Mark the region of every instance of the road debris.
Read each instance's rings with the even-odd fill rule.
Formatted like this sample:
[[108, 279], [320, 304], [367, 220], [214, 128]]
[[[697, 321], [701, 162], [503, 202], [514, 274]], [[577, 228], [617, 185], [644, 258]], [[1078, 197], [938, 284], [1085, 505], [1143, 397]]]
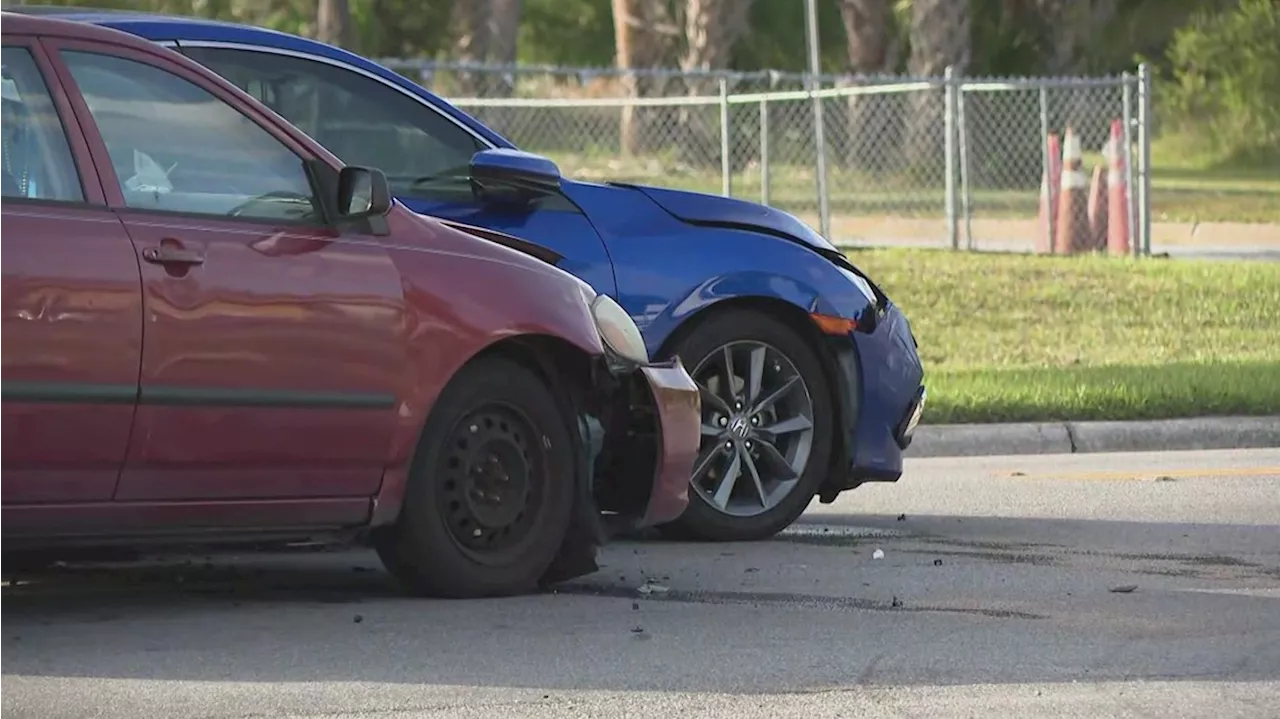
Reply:
[[933, 563], [935, 567], [936, 566], [942, 566], [943, 564], [943, 560], [941, 559], [934, 559]]
[[1119, 586], [1110, 587], [1109, 591], [1112, 593], [1131, 593], [1137, 590], [1137, 585], [1119, 585]]
[[645, 595], [656, 594], [663, 594], [668, 592], [669, 588], [666, 586], [655, 582], [649, 581], [641, 585], [637, 590], [641, 594]]
[[891, 607], [898, 608], [903, 606], [903, 602], [896, 596], [893, 596], [891, 603]]
[[882, 549], [876, 548], [872, 555], [873, 559], [878, 560], [883, 559], [885, 555]]

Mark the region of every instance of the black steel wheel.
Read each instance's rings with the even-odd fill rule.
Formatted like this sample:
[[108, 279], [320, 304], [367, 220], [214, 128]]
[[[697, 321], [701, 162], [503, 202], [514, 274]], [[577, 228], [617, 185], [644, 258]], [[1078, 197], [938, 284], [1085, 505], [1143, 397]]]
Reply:
[[574, 500], [575, 450], [567, 419], [543, 379], [517, 362], [495, 357], [481, 359], [462, 369], [441, 394], [427, 422], [411, 471], [404, 503], [397, 523], [374, 533], [375, 546], [388, 569], [416, 594], [444, 597], [475, 597], [510, 595], [532, 591], [557, 556], [569, 526]]
[[547, 474], [545, 452], [535, 438], [539, 436], [531, 421], [519, 410], [505, 404], [492, 403], [474, 411], [457, 424], [446, 442], [446, 450], [436, 480], [437, 499], [451, 536], [458, 545], [478, 562], [491, 564], [529, 540], [546, 491]]

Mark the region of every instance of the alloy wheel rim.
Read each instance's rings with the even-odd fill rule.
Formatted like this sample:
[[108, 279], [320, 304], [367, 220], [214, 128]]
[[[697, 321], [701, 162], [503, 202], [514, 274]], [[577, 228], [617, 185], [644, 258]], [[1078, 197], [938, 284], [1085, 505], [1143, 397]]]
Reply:
[[692, 475], [691, 488], [714, 509], [724, 514], [739, 517], [755, 517], [780, 505], [798, 484], [813, 448], [813, 403], [806, 384], [790, 358], [768, 344], [755, 341], [730, 342], [705, 357], [691, 372], [702, 396], [702, 440]]
[[527, 542], [531, 536], [545, 492], [545, 461], [532, 424], [519, 412], [504, 406], [490, 406], [472, 412], [456, 425], [448, 440], [437, 485], [439, 505], [449, 532], [458, 545], [477, 559], [492, 558]]

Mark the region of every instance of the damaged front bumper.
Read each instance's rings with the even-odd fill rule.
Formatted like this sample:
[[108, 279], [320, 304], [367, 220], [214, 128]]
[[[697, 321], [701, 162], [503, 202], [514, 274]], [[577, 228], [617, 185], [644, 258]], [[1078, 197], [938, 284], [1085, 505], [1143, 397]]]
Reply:
[[927, 389], [922, 385], [918, 390], [912, 402], [895, 432], [895, 439], [901, 449], [906, 450], [910, 445], [915, 431], [921, 419], [927, 399]]
[[672, 521], [684, 512], [689, 502], [689, 482], [700, 441], [701, 401], [697, 386], [677, 357], [671, 361], [640, 366], [628, 375], [612, 406], [607, 427], [599, 427], [598, 436], [588, 436], [588, 446], [600, 453], [592, 456], [595, 478], [593, 482], [595, 500], [613, 531], [623, 531], [654, 526]]
[[890, 302], [871, 333], [854, 332], [849, 337], [832, 340], [829, 346], [835, 365], [836, 402], [840, 410], [842, 439], [840, 452], [831, 471], [819, 489], [818, 496], [823, 503], [833, 502], [838, 494], [868, 482], [896, 482], [902, 475], [904, 450], [910, 445], [925, 410], [927, 399], [923, 369], [914, 335], [907, 319], [898, 307]]
[[690, 477], [700, 444], [701, 400], [696, 384], [677, 358], [671, 362], [643, 367], [639, 370], [645, 377], [653, 397], [659, 433], [650, 499], [638, 526], [647, 527], [671, 521], [679, 517], [688, 506]]

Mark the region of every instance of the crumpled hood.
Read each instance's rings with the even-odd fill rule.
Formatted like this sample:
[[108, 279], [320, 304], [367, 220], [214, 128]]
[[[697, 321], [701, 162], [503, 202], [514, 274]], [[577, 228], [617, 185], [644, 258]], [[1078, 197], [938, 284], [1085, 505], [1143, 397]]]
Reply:
[[616, 186], [629, 188], [643, 193], [674, 217], [690, 224], [744, 228], [797, 240], [816, 249], [837, 252], [836, 247], [816, 231], [790, 213], [753, 202], [716, 195], [627, 183], [608, 183]]

